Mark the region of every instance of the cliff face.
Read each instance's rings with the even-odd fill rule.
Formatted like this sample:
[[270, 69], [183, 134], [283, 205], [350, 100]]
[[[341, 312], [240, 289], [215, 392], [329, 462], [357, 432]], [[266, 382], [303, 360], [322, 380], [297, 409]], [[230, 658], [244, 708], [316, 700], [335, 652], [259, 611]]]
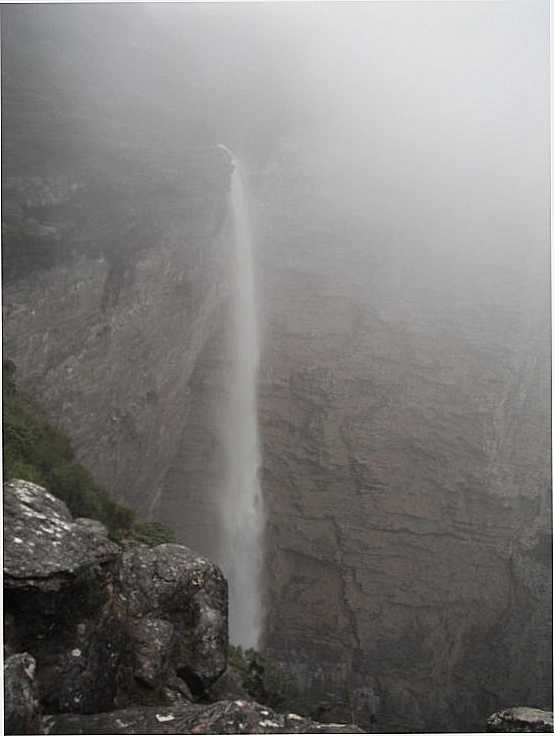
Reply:
[[[213, 338], [216, 350], [224, 321], [223, 306], [227, 297], [225, 219], [230, 167], [225, 155], [215, 149], [183, 160], [181, 170], [133, 172], [130, 193], [128, 179], [106, 176], [110, 202], [97, 196], [98, 179], [88, 169], [44, 175], [4, 176], [4, 206], [8, 213], [8, 245], [13, 247], [14, 233], [37, 232], [34, 248], [19, 253], [21, 261], [35, 264], [24, 277], [15, 258], [4, 257], [8, 276], [4, 288], [4, 354], [16, 361], [22, 388], [40, 397], [51, 417], [72, 435], [79, 458], [90, 467], [98, 481], [113, 495], [129, 502], [146, 514], [157, 512], [162, 504], [174, 457], [178, 454], [183, 430], [199, 396], [190, 388], [201, 356]], [[40, 247], [48, 255], [48, 268], [35, 256]], [[82, 202], [86, 202], [86, 217], [77, 220]]]
[[[333, 690], [360, 702], [358, 717], [366, 727], [372, 711], [381, 729], [451, 730], [477, 728], [481, 714], [506, 701], [531, 701], [550, 707], [551, 570], [547, 313], [546, 308], [545, 249], [530, 251], [527, 263], [513, 266], [513, 252], [487, 253], [477, 261], [447, 242], [430, 253], [399, 250], [393, 234], [382, 246], [356, 229], [356, 216], [341, 224], [333, 212], [334, 205], [292, 166], [284, 188], [275, 170], [260, 186], [264, 215], [264, 288], [268, 311], [260, 398], [264, 460], [263, 486], [268, 507], [267, 554], [267, 626], [264, 644], [324, 701]], [[410, 234], [398, 212], [396, 240], [409, 242]], [[364, 689], [372, 694], [369, 709], [363, 698]]]
[[[362, 218], [340, 218], [291, 160], [254, 180], [258, 206], [259, 282], [264, 329], [260, 398], [263, 459], [262, 483], [267, 504], [265, 649], [285, 663], [307, 691], [312, 704], [343, 694], [363, 726], [373, 714], [383, 731], [475, 728], [489, 712], [518, 701], [548, 708], [550, 695], [550, 522], [545, 285], [540, 254], [516, 269], [499, 253], [478, 274], [460, 251], [400, 252], [393, 237], [379, 244]], [[225, 208], [229, 169], [225, 155], [212, 150], [183, 158], [182, 165], [129, 171], [111, 164], [107, 194], [98, 167], [4, 173], [4, 210], [12, 244], [19, 236], [38, 250], [58, 254], [35, 269], [14, 266], [4, 287], [4, 351], [18, 366], [21, 386], [39, 397], [51, 416], [71, 434], [79, 457], [110, 493], [171, 526], [183, 542], [218, 559], [216, 497], [219, 479], [218, 424], [225, 389], [227, 269]]]

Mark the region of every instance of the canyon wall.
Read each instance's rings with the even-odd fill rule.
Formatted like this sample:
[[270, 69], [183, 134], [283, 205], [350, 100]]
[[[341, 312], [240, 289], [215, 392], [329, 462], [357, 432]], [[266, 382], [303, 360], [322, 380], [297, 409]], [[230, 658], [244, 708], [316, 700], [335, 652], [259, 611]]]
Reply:
[[[284, 663], [302, 687], [309, 708], [327, 700], [343, 701], [364, 727], [373, 715], [382, 731], [475, 729], [485, 714], [517, 701], [548, 708], [550, 695], [550, 508], [545, 284], [533, 260], [516, 274], [500, 258], [481, 285], [462, 260], [438, 282], [432, 282], [430, 264], [379, 246], [349, 222], [307, 217], [317, 195], [289, 160], [285, 171], [266, 170], [253, 178], [257, 193], [258, 270], [264, 327], [259, 399], [263, 450], [262, 484], [268, 509], [264, 649]], [[177, 530], [178, 539], [218, 559], [217, 494], [222, 472], [219, 433], [227, 370], [225, 316], [227, 302], [225, 201], [228, 184], [228, 161], [212, 151], [171, 179], [174, 194], [148, 197], [157, 225], [152, 241], [130, 250], [140, 227], [140, 214], [126, 212], [133, 225], [113, 227], [111, 239], [121, 238], [125, 259], [119, 272], [100, 241], [93, 257], [90, 243], [106, 232], [101, 208], [83, 227], [58, 213], [76, 197], [88, 197], [84, 176], [5, 177], [4, 199], [17, 227], [34, 227], [45, 245], [62, 236], [89, 244], [55, 265], [12, 279], [4, 288], [4, 351], [17, 365], [22, 387], [40, 398], [51, 417], [71, 434], [79, 457], [111, 494]], [[221, 183], [207, 186], [207, 171]]]
[[[209, 514], [195, 515], [188, 475], [172, 478], [174, 458], [179, 456], [183, 442], [192, 441], [191, 456], [198, 457], [195, 417], [201, 397], [197, 367], [202, 363], [202, 380], [208, 380], [206, 355], [212, 346], [221, 358], [227, 296], [226, 264], [228, 253], [225, 225], [230, 168], [226, 154], [214, 150], [183, 158], [180, 170], [134, 173], [131, 194], [128, 179], [121, 182], [121, 164], [112, 167], [104, 186], [112, 188], [109, 206], [93, 198], [94, 181], [88, 169], [3, 177], [4, 217], [11, 232], [25, 233], [33, 228], [35, 250], [63, 253], [46, 268], [30, 269], [26, 276], [16, 272], [3, 286], [4, 356], [15, 361], [22, 389], [40, 398], [51, 419], [63, 426], [72, 437], [78, 457], [91, 469], [99, 483], [114, 496], [130, 504], [145, 516], [166, 516], [181, 537], [184, 528], [206, 548], [205, 535], [197, 530]], [[87, 222], [75, 221], [83, 200], [87, 209]], [[28, 247], [20, 257], [36, 262]], [[14, 259], [5, 258], [5, 266], [13, 266]], [[117, 221], [110, 220], [111, 211], [117, 212]], [[185, 472], [194, 473], [192, 461]], [[204, 497], [202, 485], [197, 496]]]
[[[391, 213], [391, 232], [372, 237], [372, 220], [383, 217], [379, 209], [340, 220], [324, 188], [313, 183], [329, 180], [318, 171], [311, 182], [309, 169], [300, 170], [291, 157], [260, 179], [260, 205], [264, 213], [263, 269], [268, 312], [260, 397], [264, 466], [263, 485], [268, 507], [267, 558], [267, 622], [265, 646], [324, 701], [328, 693], [342, 692], [344, 702], [358, 701], [364, 727], [372, 711], [380, 730], [451, 730], [478, 730], [479, 714], [508, 701], [533, 701], [549, 708], [551, 693], [551, 493], [549, 456], [549, 354], [545, 239], [530, 242], [525, 263], [515, 260], [517, 233], [505, 239], [504, 249], [478, 257], [448, 241], [437, 244], [433, 226], [417, 234], [403, 211]], [[405, 248], [411, 239], [429, 243], [429, 251]]]

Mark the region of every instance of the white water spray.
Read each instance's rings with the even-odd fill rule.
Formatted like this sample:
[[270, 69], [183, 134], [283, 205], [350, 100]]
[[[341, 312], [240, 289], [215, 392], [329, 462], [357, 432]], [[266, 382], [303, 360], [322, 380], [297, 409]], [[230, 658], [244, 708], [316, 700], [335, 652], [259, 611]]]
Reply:
[[257, 411], [257, 377], [259, 357], [257, 314], [253, 258], [253, 239], [244, 179], [238, 159], [225, 146], [220, 146], [231, 156], [234, 169], [232, 176], [230, 201], [232, 218], [232, 234], [234, 242], [233, 325], [231, 352], [232, 363], [229, 385], [229, 402], [224, 423], [223, 440], [225, 461], [223, 485], [221, 496], [222, 558], [221, 562], [229, 581], [230, 641], [245, 647], [257, 646], [261, 623], [260, 582], [262, 558], [263, 508], [258, 473], [260, 462]]

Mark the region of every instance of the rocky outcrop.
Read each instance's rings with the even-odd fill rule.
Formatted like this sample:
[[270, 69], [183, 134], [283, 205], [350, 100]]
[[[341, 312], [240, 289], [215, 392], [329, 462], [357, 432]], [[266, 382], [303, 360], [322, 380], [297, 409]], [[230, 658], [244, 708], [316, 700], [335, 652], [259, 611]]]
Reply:
[[115, 560], [120, 549], [108, 539], [106, 529], [99, 522], [83, 519], [73, 520], [64, 502], [33, 483], [22, 481], [13, 481], [4, 484], [4, 586], [9, 590], [23, 590], [47, 593], [57, 591], [76, 582], [80, 576], [97, 567]]
[[122, 555], [114, 580], [116, 603], [130, 623], [131, 643], [135, 658], [134, 676], [152, 687], [164, 679], [162, 675], [170, 671], [185, 681], [193, 694], [199, 695], [224, 672], [226, 665], [227, 631], [227, 584], [218, 568], [206, 559], [181, 546], [165, 544], [151, 549], [142, 546], [127, 550]]
[[4, 698], [3, 702], [4, 726], [6, 734], [36, 734], [41, 733], [41, 715], [35, 678], [36, 662], [28, 653], [19, 653], [6, 658], [4, 662]]
[[6, 645], [8, 652], [28, 651], [36, 660], [41, 701], [47, 711], [87, 713], [178, 694], [178, 698], [199, 696], [225, 671], [227, 639], [227, 584], [220, 571], [209, 561], [178, 545], [161, 545], [151, 549], [142, 545], [123, 550], [109, 540], [101, 523], [90, 520], [73, 520], [64, 503], [33, 483], [14, 481], [4, 484], [5, 514], [5, 535], [4, 558]]
[[268, 733], [305, 734], [328, 733], [363, 733], [356, 725], [347, 724], [318, 723], [293, 713], [281, 714], [254, 702], [237, 700], [218, 702], [210, 706], [185, 705], [169, 708], [136, 708], [89, 716], [79, 716], [63, 715], [45, 718], [45, 729], [48, 734], [185, 734], [259, 734]]
[[517, 707], [508, 709], [492, 714], [487, 721], [487, 731], [494, 732], [516, 732], [539, 733], [554, 732], [554, 714], [539, 709], [523, 707]]
[[[8, 655], [4, 667], [6, 734], [49, 733], [341, 733], [360, 732], [353, 727], [317, 723], [293, 714], [279, 714], [254, 702], [225, 700], [207, 705], [193, 704], [228, 693], [236, 684], [229, 674], [216, 690], [217, 682], [226, 669], [228, 640], [227, 583], [219, 569], [208, 560], [179, 545], [165, 544], [150, 548], [140, 544], [122, 549], [108, 539], [104, 525], [89, 519], [73, 520], [64, 503], [36, 484], [15, 480], [4, 484], [5, 521], [4, 572], [5, 649]], [[41, 710], [48, 714], [41, 724]]]

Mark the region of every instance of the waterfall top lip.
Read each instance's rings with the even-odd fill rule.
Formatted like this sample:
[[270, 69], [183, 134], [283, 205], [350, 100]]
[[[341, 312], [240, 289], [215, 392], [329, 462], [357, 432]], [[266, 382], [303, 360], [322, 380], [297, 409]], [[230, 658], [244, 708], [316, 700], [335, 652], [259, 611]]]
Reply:
[[233, 162], [237, 159], [235, 155], [226, 145], [219, 143], [217, 145], [216, 143], [216, 148], [222, 149], [224, 151], [230, 156]]
[[233, 155], [231, 150], [225, 145], [221, 143], [217, 143], [219, 144], [216, 144], [216, 147], [224, 150], [231, 155]]

